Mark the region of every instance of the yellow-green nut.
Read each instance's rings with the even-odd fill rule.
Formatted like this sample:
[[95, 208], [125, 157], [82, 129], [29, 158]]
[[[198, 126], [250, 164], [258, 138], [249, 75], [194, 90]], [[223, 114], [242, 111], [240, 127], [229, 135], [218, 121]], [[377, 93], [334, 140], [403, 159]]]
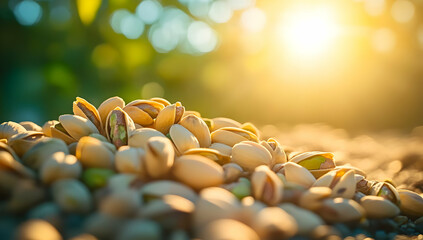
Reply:
[[382, 197], [388, 200], [397, 205], [400, 205], [400, 197], [396, 188], [389, 183], [385, 182], [379, 182], [372, 186], [372, 187], [370, 190], [370, 195], [373, 195]]
[[115, 145], [118, 150], [120, 147], [128, 144], [128, 140], [130, 135], [135, 129], [134, 123], [127, 113], [123, 111], [119, 106], [109, 113], [106, 122], [106, 134], [109, 140]]
[[306, 152], [298, 154], [289, 159], [290, 162], [294, 162], [304, 167], [310, 171], [316, 179], [320, 177], [336, 167], [336, 165], [334, 159], [334, 154], [329, 152], [323, 152], [314, 151], [310, 152]]
[[95, 189], [100, 188], [106, 186], [108, 179], [116, 173], [112, 170], [108, 169], [94, 168], [89, 168], [84, 171], [82, 175], [82, 180], [88, 188]]

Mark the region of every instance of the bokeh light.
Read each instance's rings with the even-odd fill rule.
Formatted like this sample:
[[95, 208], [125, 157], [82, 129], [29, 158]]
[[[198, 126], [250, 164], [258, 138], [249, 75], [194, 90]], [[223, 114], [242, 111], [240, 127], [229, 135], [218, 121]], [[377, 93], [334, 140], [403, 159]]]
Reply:
[[405, 23], [409, 21], [413, 18], [415, 10], [413, 3], [407, 0], [396, 0], [393, 4], [391, 10], [392, 17], [398, 22], [401, 23]]
[[233, 14], [228, 2], [223, 0], [217, 0], [212, 3], [212, 4], [209, 11], [209, 15], [210, 19], [217, 23], [224, 23], [230, 20]]
[[146, 24], [151, 24], [158, 20], [163, 10], [161, 5], [158, 1], [154, 0], [144, 0], [138, 5], [136, 9], [136, 13], [141, 20]]
[[380, 28], [382, 29], [377, 29], [372, 35], [372, 45], [375, 50], [382, 53], [391, 51], [395, 46], [396, 42], [396, 37], [394, 32], [388, 28]]
[[205, 23], [200, 21], [196, 21], [191, 23], [188, 29], [188, 33], [187, 34], [189, 43], [199, 52], [202, 53], [210, 52], [211, 51], [216, 47], [217, 43], [217, 37], [213, 29], [212, 29]]
[[136, 39], [140, 37], [144, 30], [144, 24], [142, 20], [140, 19], [135, 15], [129, 14], [131, 15], [127, 15], [121, 20], [120, 25], [120, 30], [124, 36], [128, 38], [129, 39]]
[[40, 6], [37, 2], [30, 0], [24, 0], [16, 5], [14, 9], [14, 13], [16, 18], [18, 22], [22, 25], [28, 26], [33, 25], [40, 21], [40, 20], [42, 16], [42, 10]]
[[149, 99], [155, 97], [163, 97], [165, 92], [164, 91], [163, 87], [159, 84], [155, 82], [151, 82], [144, 84], [144, 85], [141, 90], [141, 94], [142, 98], [147, 99]]
[[258, 8], [250, 8], [243, 12], [241, 16], [241, 24], [243, 28], [247, 31], [251, 33], [257, 33], [261, 31], [265, 27], [266, 21], [266, 15], [263, 11]]
[[122, 28], [121, 30], [122, 25], [122, 21], [127, 17], [131, 15], [131, 14], [128, 10], [124, 9], [118, 9], [120, 10], [116, 10], [111, 16], [110, 20], [110, 24], [113, 29], [116, 33], [122, 33]]

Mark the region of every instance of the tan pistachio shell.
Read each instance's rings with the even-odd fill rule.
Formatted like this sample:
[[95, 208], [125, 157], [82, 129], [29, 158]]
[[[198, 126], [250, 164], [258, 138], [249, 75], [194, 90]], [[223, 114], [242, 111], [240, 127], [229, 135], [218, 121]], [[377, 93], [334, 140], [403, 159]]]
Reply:
[[135, 148], [127, 146], [123, 146], [116, 152], [114, 161], [115, 163], [115, 167], [118, 172], [123, 173], [131, 173], [139, 175], [142, 179], [146, 177], [145, 161], [145, 153], [144, 149], [140, 148]]
[[189, 115], [193, 115], [197, 117], [201, 118], [201, 113], [200, 113], [197, 111], [190, 110], [186, 110], [183, 115], [182, 118], [183, 118]]
[[115, 96], [116, 97], [112, 97], [102, 102], [100, 106], [99, 105], [98, 110], [102, 123], [102, 125], [105, 126], [106, 124], [107, 117], [111, 111], [117, 107], [119, 107], [122, 109], [124, 108], [125, 104], [124, 100], [122, 98]]
[[58, 230], [52, 225], [48, 222], [40, 219], [32, 219], [34, 220], [29, 220], [21, 224], [15, 233], [15, 239], [18, 240], [30, 240], [28, 239], [35, 240], [61, 240], [63, 239]]
[[177, 103], [166, 106], [162, 111], [160, 111], [155, 121], [154, 128], [164, 134], [168, 133], [170, 128], [173, 124], [178, 123], [182, 117], [185, 110], [185, 108], [180, 104], [182, 103], [178, 102]]
[[400, 205], [400, 197], [398, 192], [396, 188], [391, 184], [387, 182], [378, 182], [373, 185], [370, 190], [370, 195], [380, 196], [392, 202], [397, 205]]
[[64, 115], [59, 116], [59, 121], [63, 127], [66, 131], [73, 139], [78, 140], [83, 137], [89, 135], [93, 133], [99, 133], [98, 130], [94, 124], [89, 120], [80, 116], [66, 114]]
[[219, 165], [213, 161], [205, 157], [198, 155], [183, 155], [175, 160], [174, 165], [172, 169], [172, 173], [175, 177], [178, 180], [197, 190], [208, 187], [217, 186], [224, 182], [224, 175], [223, 168]]
[[201, 148], [208, 148], [211, 144], [211, 137], [210, 132], [206, 124], [200, 117], [193, 115], [188, 115], [184, 117], [183, 117], [179, 123], [180, 125], [184, 127], [194, 135], [198, 141]]
[[97, 129], [99, 133], [104, 134], [104, 130], [100, 115], [97, 109], [90, 103], [84, 99], [79, 97], [76, 97], [76, 101], [73, 102], [73, 113], [76, 115], [80, 116], [89, 120], [94, 124]]
[[51, 128], [52, 127], [60, 123], [56, 120], [49, 120], [51, 121], [47, 121], [42, 127], [42, 132], [43, 132], [45, 136], [50, 137], [52, 137]]
[[150, 98], [151, 101], [155, 101], [164, 105], [165, 107], [171, 105], [171, 103], [167, 100], [163, 98], [157, 97], [153, 97], [155, 98]]
[[6, 122], [3, 122], [0, 126], [0, 139], [5, 139], [9, 140], [13, 135], [25, 132], [27, 131], [24, 127], [17, 123], [15, 122], [10, 121]]
[[311, 187], [300, 196], [298, 203], [299, 206], [305, 209], [312, 210], [310, 211], [315, 211], [319, 209], [322, 205], [324, 200], [331, 197], [332, 191], [333, 190], [327, 187]]
[[25, 132], [13, 135], [8, 141], [8, 145], [13, 149], [18, 156], [23, 156], [25, 153], [27, 151], [34, 146], [37, 142], [39, 140], [45, 136], [42, 132], [31, 131], [27, 131]]
[[328, 152], [310, 151], [312, 152], [305, 152], [295, 155], [289, 159], [290, 162], [294, 162], [300, 165], [301, 165], [301, 162], [308, 159], [316, 156], [320, 156], [324, 157], [328, 160], [327, 161], [331, 163], [326, 166], [322, 167], [319, 169], [309, 169], [309, 170], [313, 175], [317, 179], [336, 167], [336, 165], [334, 159], [334, 154], [330, 152]]
[[114, 165], [114, 154], [116, 150], [113, 144], [104, 142], [92, 137], [87, 136], [82, 138], [81, 138], [77, 145], [76, 154], [77, 159], [79, 160], [84, 168], [106, 168], [113, 169]]
[[221, 128], [228, 127], [232, 127], [239, 128], [243, 125], [242, 124], [232, 119], [223, 117], [219, 117], [211, 119], [213, 123], [213, 126], [212, 131], [215, 131]]
[[333, 198], [335, 199], [330, 198], [323, 201], [323, 204], [316, 211], [324, 220], [330, 223], [341, 222], [339, 223], [348, 222], [358, 221], [365, 216], [365, 210], [356, 202], [350, 199], [338, 198]]
[[243, 173], [243, 169], [238, 164], [234, 163], [227, 163], [222, 166], [222, 167], [224, 171], [224, 175], [225, 183], [230, 183], [236, 181], [241, 177]]
[[175, 153], [171, 142], [168, 138], [164, 137], [153, 137], [148, 140], [146, 145], [145, 152], [146, 152], [145, 157], [145, 164], [148, 175], [153, 178], [160, 178], [166, 176], [170, 170], [174, 162]]
[[250, 172], [254, 171], [257, 166], [262, 165], [270, 166], [272, 162], [272, 157], [270, 153], [266, 148], [259, 144], [254, 142], [248, 141], [244, 141], [233, 145], [231, 162], [233, 162], [241, 166], [245, 170]]
[[35, 177], [35, 173], [32, 170], [21, 164], [18, 157], [14, 152], [9, 146], [5, 144], [0, 142], [0, 169], [3, 170], [10, 171], [24, 177], [33, 178]]
[[230, 127], [224, 127], [214, 131], [211, 134], [211, 139], [213, 143], [222, 143], [229, 146], [233, 147], [234, 145], [243, 141], [249, 141], [258, 142], [258, 140], [257, 136], [253, 134], [253, 133], [246, 130], [240, 128]]
[[153, 124], [154, 123], [154, 119], [158, 116], [159, 112], [165, 107], [164, 105], [156, 101], [146, 100], [134, 100], [126, 105], [123, 109], [132, 118], [134, 122], [142, 126], [148, 126]]
[[33, 122], [29, 121], [21, 121], [23, 122], [18, 123], [22, 126], [28, 131], [44, 132], [43, 131], [43, 130], [40, 126]]
[[232, 147], [221, 143], [212, 143], [209, 148], [212, 149], [214, 149], [225, 155], [231, 156], [232, 154]]
[[43, 183], [48, 184], [60, 179], [75, 179], [79, 178], [82, 172], [82, 166], [74, 155], [66, 155], [62, 152], [56, 152], [40, 166], [40, 177]]
[[291, 203], [285, 203], [278, 205], [278, 206], [294, 218], [297, 224], [298, 228], [298, 234], [305, 236], [309, 236], [313, 230], [320, 226], [324, 225], [325, 223], [318, 215], [308, 210], [299, 207]]
[[54, 138], [55, 138], [63, 140], [66, 144], [70, 144], [76, 142], [77, 142], [77, 140], [70, 136], [65, 129], [61, 123], [57, 121], [54, 121], [50, 127], [50, 129], [49, 133], [53, 139]]
[[118, 217], [129, 217], [134, 216], [141, 205], [141, 201], [136, 191], [131, 189], [123, 189], [111, 192], [110, 194], [103, 198], [101, 200], [99, 204], [99, 212], [104, 214], [113, 216]]
[[216, 162], [221, 165], [228, 163], [230, 160], [230, 155], [226, 155], [214, 149], [206, 148], [192, 148], [184, 152], [184, 155], [199, 155], [204, 156]]
[[[219, 240], [223, 239], [228, 240], [235, 240], [239, 239], [248, 240], [259, 240], [260, 238], [255, 231], [248, 226], [241, 222], [231, 219], [220, 219], [210, 223], [201, 230], [198, 235], [198, 239], [209, 240]], [[227, 230], [230, 229], [230, 231]]]
[[262, 145], [271, 153], [272, 157], [272, 165], [283, 163], [287, 162], [287, 157], [285, 152], [280, 144], [274, 138], [270, 138], [266, 141], [261, 141], [260, 144]]
[[353, 170], [356, 175], [359, 175], [365, 177], [363, 178], [367, 177], [367, 175], [362, 169], [346, 164], [347, 165], [337, 166], [336, 166], [334, 170], [343, 169], [348, 169]]
[[52, 186], [52, 193], [54, 201], [59, 205], [61, 209], [67, 212], [76, 213], [86, 213], [90, 211], [92, 207], [92, 199], [91, 194], [86, 186], [79, 181], [74, 179], [63, 179], [54, 182]]
[[63, 140], [54, 138], [44, 137], [38, 141], [35, 145], [24, 154], [22, 158], [22, 162], [27, 166], [33, 169], [38, 170], [43, 163], [53, 154], [57, 152], [64, 152], [65, 154], [69, 154], [68, 146], [66, 144]]
[[160, 180], [158, 181], [150, 182], [144, 185], [139, 191], [142, 198], [161, 198], [166, 195], [170, 194], [171, 195], [177, 195], [187, 199], [194, 203], [198, 197], [196, 193], [188, 186], [181, 183], [169, 180]]
[[[108, 113], [110, 114], [107, 116], [105, 128], [107, 138], [115, 145], [118, 150], [120, 146], [127, 145], [128, 145], [129, 138], [134, 130], [135, 130], [135, 126], [133, 121], [126, 112], [121, 109], [120, 107], [117, 107]], [[119, 131], [118, 136], [115, 136], [113, 131], [117, 130], [115, 129], [111, 129], [111, 125], [112, 123], [110, 122], [113, 115], [114, 114], [118, 114], [116, 113], [122, 114], [124, 123], [124, 133], [120, 132]], [[119, 123], [119, 125], [114, 125], [118, 127], [118, 130], [122, 130], [119, 127], [119, 126], [123, 126]], [[124, 136], [121, 135], [123, 134]]]
[[282, 199], [283, 195], [283, 183], [275, 173], [269, 169], [269, 167], [265, 165], [261, 165], [256, 168], [252, 174], [251, 177], [252, 195], [256, 198], [254, 199], [260, 200], [270, 205], [275, 205], [279, 203]]
[[241, 199], [241, 210], [238, 215], [238, 219], [242, 219], [243, 222], [249, 225], [251, 225], [253, 222], [258, 213], [263, 209], [267, 207], [267, 205], [260, 201], [253, 198], [253, 196], [247, 196]]
[[331, 171], [318, 179], [317, 179], [313, 186], [316, 187], [328, 187], [332, 189], [332, 197], [336, 197], [351, 198], [354, 196], [356, 189], [356, 183], [355, 178], [354, 171], [349, 169], [340, 169], [338, 170]]
[[315, 177], [305, 168], [293, 162], [288, 162], [284, 165], [285, 171], [285, 177], [288, 182], [290, 182], [298, 184], [305, 187], [306, 188], [310, 188], [316, 181]]
[[150, 128], [141, 128], [143, 129], [138, 129], [132, 132], [131, 136], [129, 138], [128, 145], [131, 147], [145, 148], [146, 144], [151, 137], [157, 136], [162, 137], [166, 137], [164, 134], [154, 129]]
[[258, 137], [259, 140], [260, 138], [260, 132], [256, 126], [252, 123], [251, 122], [247, 122], [243, 124], [242, 123], [241, 127], [239, 127], [243, 129], [251, 132]]
[[366, 217], [371, 218], [391, 218], [396, 216], [400, 213], [400, 209], [394, 204], [390, 201], [383, 198], [384, 197], [372, 196], [365, 196], [360, 199], [360, 204], [364, 209], [366, 213]]
[[258, 213], [253, 220], [252, 227], [258, 234], [261, 239], [268, 239], [274, 236], [278, 236], [279, 239], [287, 239], [294, 236], [298, 231], [298, 226], [294, 218], [282, 209], [278, 207], [267, 207], [258, 212]]
[[178, 124], [173, 124], [169, 131], [169, 134], [178, 152], [182, 154], [188, 150], [194, 148], [199, 148], [200, 146], [198, 141], [196, 137], [188, 130], [184, 127]]
[[415, 192], [403, 189], [399, 189], [398, 192], [401, 202], [400, 209], [402, 213], [407, 215], [408, 216], [419, 217], [423, 216], [423, 197], [416, 193]]

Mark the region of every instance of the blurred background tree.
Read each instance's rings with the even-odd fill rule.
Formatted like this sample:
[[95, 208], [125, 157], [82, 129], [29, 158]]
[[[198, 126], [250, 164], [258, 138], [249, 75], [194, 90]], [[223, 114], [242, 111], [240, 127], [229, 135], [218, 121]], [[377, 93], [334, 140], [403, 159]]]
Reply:
[[0, 122], [31, 120], [41, 124], [62, 114], [71, 112], [72, 101], [79, 95], [97, 106], [107, 97], [119, 95], [128, 102], [139, 98], [164, 97], [172, 101], [181, 101], [187, 109], [200, 111], [205, 117], [227, 116], [242, 121], [252, 121], [259, 125], [284, 123], [290, 125], [301, 123], [322, 122], [354, 132], [390, 129], [407, 131], [423, 123], [423, 40], [422, 1], [392, 0], [270, 0], [263, 1], [243, 0], [140, 0], [136, 1], [112, 0], [9, 0], [0, 2], [1, 61], [0, 66], [1, 89]]

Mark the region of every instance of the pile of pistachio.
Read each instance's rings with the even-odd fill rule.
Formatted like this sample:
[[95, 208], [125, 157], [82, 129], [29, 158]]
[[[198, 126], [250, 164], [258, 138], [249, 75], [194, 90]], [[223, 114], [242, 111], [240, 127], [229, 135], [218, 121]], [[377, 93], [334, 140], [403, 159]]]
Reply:
[[[367, 180], [365, 172], [349, 165], [337, 166], [333, 153], [316, 151], [306, 152], [286, 152], [283, 145], [273, 138], [261, 139], [259, 130], [251, 123], [242, 123], [226, 118], [204, 118], [198, 112], [185, 110], [180, 102], [172, 104], [164, 99], [136, 100], [126, 104], [120, 97], [113, 97], [106, 100], [97, 108], [82, 98], [78, 98], [73, 103], [73, 114], [60, 115], [58, 120], [49, 121], [41, 127], [31, 122], [4, 122], [0, 126], [0, 213], [21, 216], [22, 222], [17, 229], [12, 229], [15, 239], [142, 239], [271, 239], [306, 238], [323, 239], [329, 237], [338, 238], [343, 236], [332, 226], [339, 224], [363, 224], [374, 219], [393, 219], [397, 222], [408, 221], [421, 228], [423, 224], [423, 199], [421, 195], [405, 189], [398, 189], [389, 181]], [[78, 229], [68, 229], [64, 219], [77, 216]]]

